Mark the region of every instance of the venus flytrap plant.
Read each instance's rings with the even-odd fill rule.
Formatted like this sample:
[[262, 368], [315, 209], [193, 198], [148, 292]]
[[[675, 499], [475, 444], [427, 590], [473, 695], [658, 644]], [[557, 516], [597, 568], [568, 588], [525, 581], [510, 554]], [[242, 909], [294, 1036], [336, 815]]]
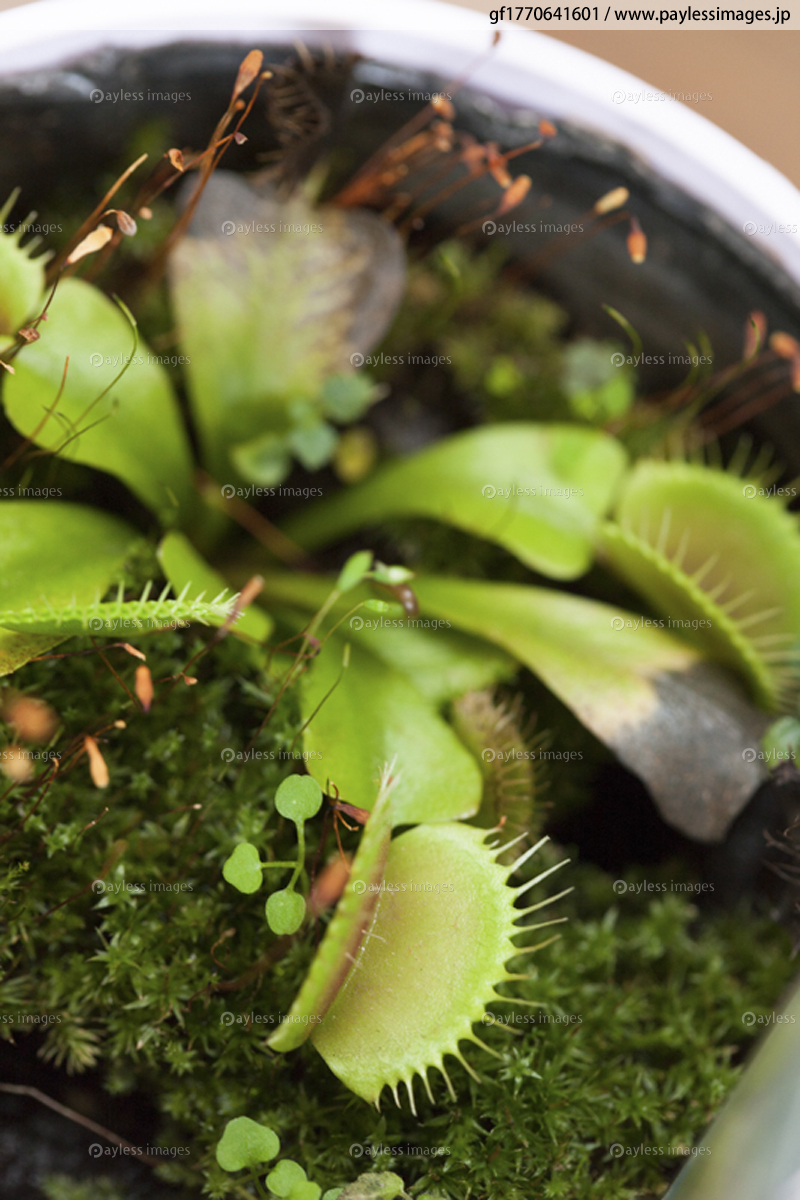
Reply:
[[600, 534], [600, 549], [609, 566], [642, 594], [677, 632], [705, 648], [710, 655], [744, 675], [759, 705], [771, 711], [785, 706], [796, 697], [798, 656], [800, 644], [800, 536], [796, 518], [786, 512], [780, 498], [760, 495], [758, 486], [735, 473], [689, 463], [641, 461], [623, 484], [612, 522], [605, 523]]
[[476, 1080], [480, 1080], [463, 1055], [459, 1043], [466, 1039], [493, 1053], [473, 1032], [473, 1024], [488, 1021], [486, 1005], [493, 1001], [529, 1004], [496, 991], [499, 984], [529, 977], [508, 970], [506, 963], [539, 950], [553, 938], [521, 949], [512, 939], [564, 921], [563, 917], [519, 928], [518, 922], [568, 893], [564, 892], [519, 910], [515, 901], [567, 863], [567, 859], [552, 865], [521, 886], [509, 886], [509, 879], [549, 841], [544, 838], [505, 867], [499, 862], [513, 844], [487, 843], [487, 831], [459, 822], [420, 825], [392, 839], [392, 793], [397, 782], [388, 766], [350, 872], [350, 880], [288, 1018], [271, 1036], [268, 1043], [280, 1052], [296, 1048], [308, 1037], [337, 1076], [358, 1095], [379, 1108], [382, 1090], [387, 1085], [399, 1107], [398, 1085], [404, 1082], [412, 1113], [416, 1114], [413, 1080], [419, 1074], [433, 1103], [428, 1071], [435, 1066], [443, 1076], [452, 1100], [456, 1096], [443, 1059], [453, 1055]]

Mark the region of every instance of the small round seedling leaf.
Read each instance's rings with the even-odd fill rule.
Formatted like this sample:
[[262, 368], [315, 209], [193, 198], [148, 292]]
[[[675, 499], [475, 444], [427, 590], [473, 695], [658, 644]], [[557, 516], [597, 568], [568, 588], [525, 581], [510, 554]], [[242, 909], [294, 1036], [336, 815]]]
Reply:
[[338, 1200], [344, 1190], [343, 1187], [335, 1187], [325, 1192], [321, 1200]]
[[228, 1122], [216, 1150], [216, 1159], [222, 1170], [233, 1172], [246, 1168], [256, 1168], [276, 1157], [280, 1150], [280, 1143], [276, 1134], [268, 1127], [261, 1125], [247, 1117], [239, 1117]]
[[278, 812], [283, 816], [297, 823], [310, 819], [319, 811], [322, 803], [322, 792], [318, 783], [311, 776], [292, 775], [281, 783], [276, 793], [275, 802]]
[[321, 1192], [321, 1188], [318, 1184], [307, 1180], [294, 1188], [288, 1196], [286, 1200], [320, 1200]]
[[262, 865], [257, 848], [249, 843], [240, 843], [236, 847], [223, 866], [223, 875], [227, 882], [245, 894], [252, 894], [260, 888], [262, 881]]
[[276, 1196], [284, 1198], [294, 1194], [295, 1190], [308, 1181], [306, 1173], [300, 1165], [292, 1160], [286, 1159], [277, 1164], [266, 1180], [267, 1186]]
[[289, 888], [272, 893], [269, 897], [266, 904], [266, 914], [269, 925], [274, 932], [283, 935], [293, 934], [301, 925], [305, 915], [306, 905], [303, 897]]
[[361, 583], [372, 564], [373, 556], [372, 551], [360, 551], [351, 556], [341, 569], [335, 588], [342, 593], [348, 592]]

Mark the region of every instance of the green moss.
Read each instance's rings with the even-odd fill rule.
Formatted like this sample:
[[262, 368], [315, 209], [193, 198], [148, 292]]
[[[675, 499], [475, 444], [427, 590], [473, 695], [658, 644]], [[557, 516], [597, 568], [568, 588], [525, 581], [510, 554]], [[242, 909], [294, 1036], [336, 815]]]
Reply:
[[[241, 1194], [213, 1158], [225, 1121], [244, 1115], [275, 1128], [287, 1153], [324, 1189], [349, 1182], [366, 1168], [397, 1170], [414, 1194], [427, 1189], [451, 1200], [554, 1198], [631, 1197], [645, 1187], [660, 1193], [671, 1170], [669, 1158], [610, 1157], [610, 1144], [674, 1146], [695, 1141], [737, 1077], [741, 1057], [755, 1036], [740, 1014], [777, 1001], [791, 974], [788, 935], [752, 912], [701, 918], [686, 896], [673, 893], [615, 895], [610, 877], [587, 865], [568, 868], [576, 892], [558, 908], [572, 916], [560, 940], [537, 955], [530, 983], [515, 985], [516, 994], [547, 1003], [543, 1013], [495, 1005], [497, 1016], [517, 1017], [516, 1034], [490, 1027], [479, 1032], [501, 1055], [499, 1061], [468, 1049], [482, 1086], [455, 1069], [458, 1104], [421, 1105], [419, 1123], [406, 1110], [378, 1115], [339, 1084], [311, 1045], [287, 1056], [272, 1055], [265, 1041], [289, 1006], [314, 954], [314, 929], [308, 924], [288, 949], [267, 930], [263, 892], [243, 896], [223, 881], [221, 866], [239, 840], [254, 842], [263, 858], [289, 859], [297, 847], [294, 827], [273, 810], [274, 789], [295, 766], [277, 755], [292, 743], [299, 721], [293, 696], [286, 697], [254, 746], [265, 758], [225, 764], [222, 749], [244, 750], [274, 697], [249, 664], [247, 648], [229, 637], [196, 664], [197, 686], [157, 684], [157, 701], [148, 716], [138, 712], [96, 654], [28, 665], [14, 680], [54, 704], [65, 724], [56, 744], [120, 718], [128, 723], [100, 740], [112, 781], [104, 792], [92, 786], [85, 758], [57, 779], [38, 808], [2, 846], [4, 919], [0, 1007], [5, 1013], [54, 1013], [62, 1018], [44, 1035], [2, 1023], [0, 1036], [38, 1036], [45, 1055], [78, 1072], [97, 1062], [110, 1093], [147, 1092], [162, 1112], [160, 1143], [191, 1147], [191, 1155], [156, 1168], [162, 1177], [214, 1197]], [[140, 641], [156, 681], [179, 671], [202, 643], [191, 634], [170, 632]], [[3, 833], [16, 827], [33, 803], [19, 791], [5, 807]], [[106, 651], [129, 686], [136, 663], [121, 651]], [[307, 824], [310, 867], [321, 828], [322, 813]], [[71, 1200], [81, 1192], [50, 1182], [53, 1198]], [[120, 891], [91, 892], [91, 882], [100, 877]], [[376, 1145], [419, 1152], [370, 1156]], [[247, 1024], [251, 1012], [267, 1020]]]

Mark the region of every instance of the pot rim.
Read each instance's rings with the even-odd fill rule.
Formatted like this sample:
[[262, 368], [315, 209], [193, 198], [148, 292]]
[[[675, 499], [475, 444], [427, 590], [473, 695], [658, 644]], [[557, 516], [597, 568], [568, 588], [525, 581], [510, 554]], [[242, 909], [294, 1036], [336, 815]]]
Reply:
[[[650, 169], [717, 214], [800, 284], [800, 191], [775, 168], [704, 117], [632, 75], [588, 53], [537, 32], [505, 26], [498, 46], [487, 54], [495, 30], [486, 15], [434, 0], [403, 0], [402, 5], [375, 5], [369, 0], [236, 0], [222, 9], [212, 0], [142, 0], [111, 7], [103, 0], [42, 0], [0, 13], [0, 77], [26, 74], [25, 90], [36, 91], [38, 73], [102, 48], [149, 49], [179, 40], [247, 43], [269, 41], [290, 45], [300, 37], [311, 46], [325, 44], [394, 66], [432, 72], [456, 79], [468, 73], [468, 86], [503, 104], [532, 109], [557, 120], [566, 120], [625, 146]], [[615, 95], [644, 90], [664, 99], [632, 106], [614, 101]], [[92, 82], [77, 72], [69, 76], [70, 85], [89, 102]]]

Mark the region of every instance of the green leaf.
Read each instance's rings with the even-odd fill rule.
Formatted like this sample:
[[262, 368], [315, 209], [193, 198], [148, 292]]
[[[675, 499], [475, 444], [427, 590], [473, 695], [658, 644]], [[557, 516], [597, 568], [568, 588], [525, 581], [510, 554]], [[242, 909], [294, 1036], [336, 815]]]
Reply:
[[624, 416], [632, 405], [635, 396], [633, 384], [630, 374], [615, 366], [612, 360], [612, 348], [609, 344], [580, 338], [564, 350], [564, 385], [572, 411], [581, 419], [597, 423], [601, 423]]
[[330, 778], [349, 803], [370, 810], [375, 794], [375, 781], [384, 763], [395, 761], [398, 778], [393, 807], [396, 824], [452, 820], [473, 815], [479, 807], [482, 785], [479, 767], [448, 725], [408, 678], [360, 646], [352, 645], [349, 666], [342, 670], [343, 641], [334, 635], [324, 645], [304, 679], [301, 696], [304, 721], [310, 720], [304, 736], [304, 748], [315, 753], [309, 756], [308, 769], [322, 785]]
[[782, 763], [789, 761], [796, 762], [800, 754], [800, 720], [793, 716], [784, 716], [775, 721], [766, 731], [762, 740], [762, 752], [767, 758], [770, 768], [774, 769]]
[[321, 1187], [312, 1181], [306, 1180], [294, 1188], [288, 1196], [288, 1200], [320, 1200], [321, 1192]]
[[216, 1150], [216, 1159], [222, 1170], [233, 1172], [249, 1167], [256, 1168], [276, 1157], [280, 1150], [280, 1143], [276, 1134], [268, 1127], [261, 1125], [247, 1117], [239, 1117], [228, 1122]]
[[700, 645], [713, 658], [739, 671], [747, 680], [759, 705], [777, 711], [797, 694], [797, 648], [800, 641], [800, 533], [796, 516], [785, 512], [780, 498], [734, 474], [693, 463], [640, 461], [625, 482], [616, 511], [617, 524], [605, 523], [597, 542], [608, 564], [653, 605], [673, 629]]
[[[204, 597], [208, 600], [227, 590], [225, 579], [207, 563], [183, 534], [173, 531], [165, 536], [158, 547], [157, 556], [167, 578], [177, 594], [185, 593], [185, 599], [200, 600]], [[239, 617], [232, 627], [233, 634], [243, 634], [262, 644], [268, 639], [273, 627], [272, 619], [260, 608], [250, 605]], [[225, 617], [219, 617], [217, 623], [223, 625]]]
[[251, 894], [259, 890], [263, 879], [261, 862], [257, 848], [253, 845], [247, 842], [238, 844], [223, 865], [223, 878], [242, 893]]
[[269, 896], [265, 907], [266, 915], [270, 928], [279, 935], [291, 935], [299, 929], [304, 919], [306, 910], [306, 903], [304, 897], [291, 889], [287, 888], [274, 892]]
[[277, 1196], [282, 1198], [289, 1197], [295, 1189], [307, 1181], [306, 1171], [295, 1161], [287, 1159], [278, 1163], [274, 1169], [268, 1176], [266, 1180], [267, 1188]]
[[414, 586], [423, 610], [499, 643], [537, 674], [560, 699], [646, 783], [666, 820], [699, 841], [719, 840], [764, 777], [763, 766], [742, 757], [746, 748], [756, 746], [765, 720], [745, 699], [728, 675], [704, 662], [697, 652], [665, 631], [660, 621], [549, 589], [438, 578], [417, 579]]
[[363, 581], [365, 576], [372, 566], [373, 556], [372, 551], [359, 551], [351, 556], [342, 567], [335, 585], [337, 591], [345, 593], [350, 591]]
[[295, 1187], [288, 1195], [288, 1200], [320, 1200], [321, 1192], [321, 1187], [312, 1181], [306, 1180]]
[[303, 467], [309, 471], [316, 471], [329, 462], [335, 450], [337, 442], [337, 433], [333, 426], [324, 421], [318, 421], [292, 429], [287, 436], [287, 444]]
[[398, 1087], [404, 1082], [412, 1111], [416, 1115], [413, 1084], [419, 1075], [433, 1103], [428, 1071], [433, 1066], [443, 1073], [452, 1099], [456, 1099], [443, 1059], [450, 1054], [469, 1069], [458, 1044], [463, 1040], [478, 1041], [471, 1026], [486, 1022], [486, 1007], [498, 997], [497, 986], [513, 977], [505, 964], [523, 951], [511, 940], [526, 931], [515, 924], [524, 915], [514, 902], [540, 879], [568, 863], [566, 858], [518, 889], [507, 885], [510, 874], [539, 848], [539, 844], [503, 868], [497, 861], [501, 848], [487, 831], [462, 822], [412, 828], [392, 840], [373, 921], [334, 1000], [309, 1036], [336, 1076], [363, 1099], [379, 1108], [382, 1089], [388, 1086], [399, 1106]]
[[504, 546], [526, 564], [554, 578], [573, 579], [587, 571], [592, 559], [592, 541], [597, 522], [607, 509], [626, 461], [621, 445], [601, 432], [570, 426], [519, 423], [483, 427], [450, 437], [407, 459], [388, 466], [363, 483], [307, 508], [286, 522], [288, 536], [311, 550], [363, 526], [396, 516], [419, 516], [442, 520]]
[[364, 373], [337, 374], [330, 376], [324, 381], [321, 392], [321, 402], [326, 416], [341, 424], [353, 422], [360, 417], [381, 394], [381, 388], [373, 383]]
[[[16, 374], [5, 379], [3, 396], [7, 415], [18, 431], [42, 447], [59, 452], [64, 458], [116, 475], [167, 524], [184, 523], [194, 506], [189, 445], [168, 375], [143, 343], [133, 352], [131, 327], [119, 308], [96, 288], [81, 280], [69, 279], [59, 285], [37, 342], [25, 347], [15, 362]], [[55, 406], [68, 357], [69, 365], [63, 393]], [[47, 411], [55, 409], [43, 425]], [[128, 369], [116, 380], [129, 360]]]
[[154, 601], [148, 601], [149, 585], [140, 599], [127, 602], [119, 599], [105, 603], [84, 604], [74, 603], [30, 605], [22, 609], [0, 611], [0, 626], [26, 633], [56, 633], [66, 636], [82, 634], [118, 639], [132, 633], [151, 632], [195, 622], [207, 625], [218, 625], [230, 618], [236, 598], [217, 597], [213, 602], [185, 601], [179, 597], [168, 601], [163, 595]]
[[[347, 636], [386, 664], [408, 676], [425, 698], [437, 707], [469, 691], [476, 691], [513, 677], [517, 669], [513, 658], [490, 643], [447, 627], [447, 623], [425, 618], [406, 618], [398, 606], [368, 599], [360, 612], [396, 613], [391, 624], [375, 622], [358, 614], [347, 624]], [[276, 601], [318, 612], [332, 590], [332, 580], [294, 572], [290, 574], [271, 574], [265, 580], [265, 591]], [[332, 614], [341, 618], [353, 605], [354, 599], [349, 597], [335, 607]]]
[[322, 792], [318, 783], [311, 776], [293, 775], [283, 781], [278, 788], [275, 797], [275, 806], [281, 815], [299, 824], [316, 815], [322, 804]]
[[[218, 479], [228, 477], [231, 447], [270, 433], [290, 433], [289, 408], [295, 399], [307, 400], [321, 416], [323, 383], [333, 374], [349, 373], [353, 352], [366, 352], [382, 335], [402, 295], [404, 272], [403, 246], [393, 227], [372, 213], [312, 208], [300, 194], [281, 200], [270, 184], [257, 189], [232, 172], [216, 172], [204, 192], [189, 233], [170, 258], [170, 283], [184, 350], [191, 360], [187, 372], [190, 399], [201, 438], [205, 463]], [[304, 436], [294, 448], [307, 461], [319, 461], [325, 446]]]
[[291, 457], [285, 436], [269, 432], [257, 436], [250, 440], [231, 447], [231, 460], [237, 471], [248, 481], [263, 487], [273, 487], [279, 485], [291, 471]]
[[[140, 536], [120, 519], [82, 506], [54, 501], [5, 501], [0, 504], [0, 611], [17, 613], [33, 603], [49, 608], [73, 602], [91, 603], [103, 594]], [[20, 633], [0, 629], [0, 675], [7, 674], [37, 655], [46, 652], [68, 632], [40, 626], [25, 626]]]

